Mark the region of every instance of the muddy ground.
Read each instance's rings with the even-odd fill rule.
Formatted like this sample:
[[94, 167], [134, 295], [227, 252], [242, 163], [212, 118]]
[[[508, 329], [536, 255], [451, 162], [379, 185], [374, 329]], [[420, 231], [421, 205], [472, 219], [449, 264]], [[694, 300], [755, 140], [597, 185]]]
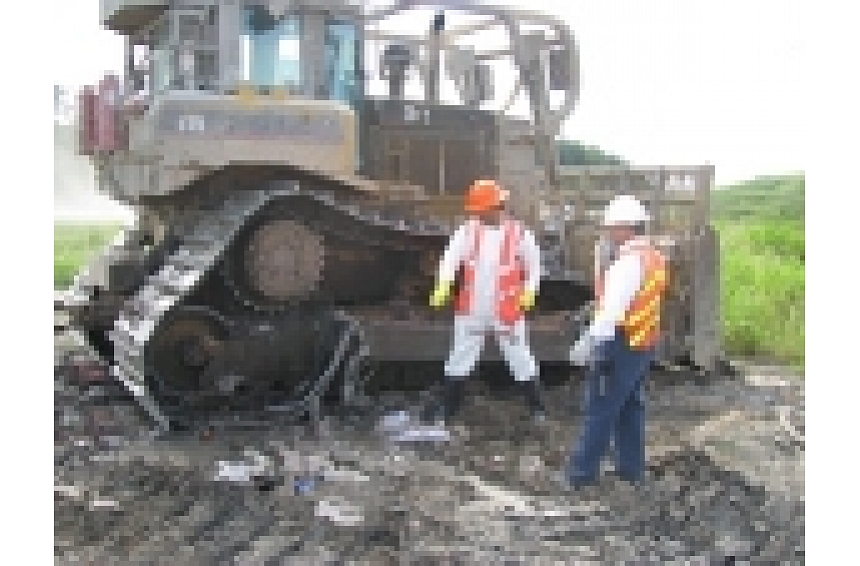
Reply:
[[802, 564], [804, 560], [804, 401], [802, 376], [790, 376], [778, 368], [742, 367], [743, 376], [699, 379], [683, 374], [652, 373], [648, 398], [648, 482], [639, 493], [614, 477], [609, 462], [599, 486], [581, 493], [566, 493], [553, 480], [580, 428], [580, 379], [577, 375], [548, 391], [549, 420], [541, 426], [529, 422], [520, 399], [477, 380], [471, 383], [464, 413], [452, 426], [447, 441], [405, 441], [379, 424], [394, 410], [416, 411], [423, 397], [388, 394], [375, 405], [351, 415], [329, 414], [319, 428], [273, 422], [248, 429], [223, 422], [154, 439], [128, 397], [96, 368], [86, 371], [68, 364], [70, 352], [81, 352], [67, 332], [55, 334], [55, 555], [57, 564], [277, 565], [290, 564]]

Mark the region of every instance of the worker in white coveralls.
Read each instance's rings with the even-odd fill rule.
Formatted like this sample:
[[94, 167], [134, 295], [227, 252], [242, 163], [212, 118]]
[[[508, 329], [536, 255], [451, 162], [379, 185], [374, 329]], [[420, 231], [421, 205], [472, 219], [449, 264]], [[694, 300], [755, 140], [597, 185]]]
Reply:
[[532, 417], [539, 422], [546, 417], [540, 393], [537, 363], [530, 349], [524, 313], [534, 306], [541, 273], [540, 251], [532, 232], [519, 222], [505, 214], [504, 207], [508, 194], [493, 180], [477, 180], [467, 191], [464, 210], [471, 216], [453, 235], [441, 259], [436, 280], [437, 284], [430, 300], [431, 307], [439, 308], [448, 300], [456, 277], [460, 273], [462, 286], [455, 299], [453, 345], [444, 367], [445, 391], [442, 406], [436, 408], [436, 419], [448, 420], [458, 411], [464, 392], [465, 379], [470, 375], [478, 361], [488, 333], [495, 337], [505, 360], [527, 402]]
[[614, 436], [617, 475], [636, 485], [642, 478], [645, 462], [644, 446], [645, 434], [644, 393], [647, 375], [660, 334], [660, 316], [662, 300], [668, 283], [666, 260], [645, 235], [649, 215], [639, 201], [632, 196], [622, 195], [610, 202], [605, 211], [603, 221], [609, 240], [609, 251], [598, 246], [595, 265], [595, 285], [596, 313], [593, 321], [571, 351], [571, 362], [588, 367], [585, 388], [585, 420], [580, 438], [568, 461], [564, 480], [576, 488], [595, 482], [600, 463], [609, 445], [610, 437]]

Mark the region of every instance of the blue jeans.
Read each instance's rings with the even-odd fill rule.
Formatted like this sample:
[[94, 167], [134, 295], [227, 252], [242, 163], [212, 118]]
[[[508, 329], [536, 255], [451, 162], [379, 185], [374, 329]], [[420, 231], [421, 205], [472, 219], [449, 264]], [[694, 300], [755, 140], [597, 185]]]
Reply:
[[646, 376], [654, 356], [654, 350], [639, 351], [631, 350], [619, 331], [608, 346], [609, 368], [602, 384], [600, 374], [592, 369], [587, 372], [584, 399], [585, 405], [583, 429], [576, 446], [568, 460], [567, 473], [570, 481], [577, 483], [590, 483], [596, 479], [601, 461], [609, 446], [610, 438], [614, 434], [617, 473], [624, 479], [633, 482], [641, 479], [645, 464], [644, 442], [645, 438], [645, 394]]

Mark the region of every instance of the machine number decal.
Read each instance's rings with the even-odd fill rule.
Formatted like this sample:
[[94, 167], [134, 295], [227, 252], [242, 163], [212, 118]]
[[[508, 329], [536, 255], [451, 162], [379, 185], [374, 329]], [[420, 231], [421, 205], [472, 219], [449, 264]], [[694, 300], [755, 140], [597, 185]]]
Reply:
[[203, 115], [184, 115], [179, 117], [176, 130], [186, 132], [205, 132], [205, 120]]
[[177, 109], [166, 109], [160, 118], [161, 130], [171, 133], [206, 133], [207, 137], [218, 138], [245, 138], [249, 139], [272, 138], [286, 139], [297, 138], [325, 143], [339, 143], [343, 141], [344, 133], [342, 124], [331, 116], [315, 116], [302, 113], [281, 114], [277, 113], [261, 113], [206, 111], [194, 114], [189, 114]]

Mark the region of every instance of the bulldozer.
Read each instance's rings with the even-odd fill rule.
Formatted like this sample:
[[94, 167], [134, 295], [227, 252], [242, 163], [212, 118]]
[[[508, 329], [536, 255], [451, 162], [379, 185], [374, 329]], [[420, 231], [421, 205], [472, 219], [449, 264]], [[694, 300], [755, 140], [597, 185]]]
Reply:
[[534, 229], [542, 250], [543, 278], [536, 308], [530, 315], [530, 339], [540, 364], [565, 364], [591, 303], [599, 214], [614, 194], [635, 194], [652, 212], [652, 237], [671, 260], [671, 292], [664, 308], [660, 361], [713, 371], [720, 362], [716, 234], [708, 219], [713, 167], [560, 167], [556, 139], [579, 98], [579, 54], [575, 38], [565, 22], [544, 14], [462, 0], [403, 0], [375, 8], [345, 0], [101, 0], [101, 25], [124, 36], [126, 65], [122, 76], [109, 75], [78, 95], [78, 152], [92, 159], [100, 192], [135, 210], [135, 222], [78, 273], [61, 301], [77, 326], [159, 426], [169, 428], [194, 405], [219, 406], [280, 392], [284, 403], [318, 398], [338, 374], [353, 375], [359, 364], [442, 363], [450, 347], [450, 313], [433, 311], [427, 303], [439, 258], [453, 230], [464, 220], [463, 195], [474, 179], [494, 178], [509, 191], [511, 213]]

